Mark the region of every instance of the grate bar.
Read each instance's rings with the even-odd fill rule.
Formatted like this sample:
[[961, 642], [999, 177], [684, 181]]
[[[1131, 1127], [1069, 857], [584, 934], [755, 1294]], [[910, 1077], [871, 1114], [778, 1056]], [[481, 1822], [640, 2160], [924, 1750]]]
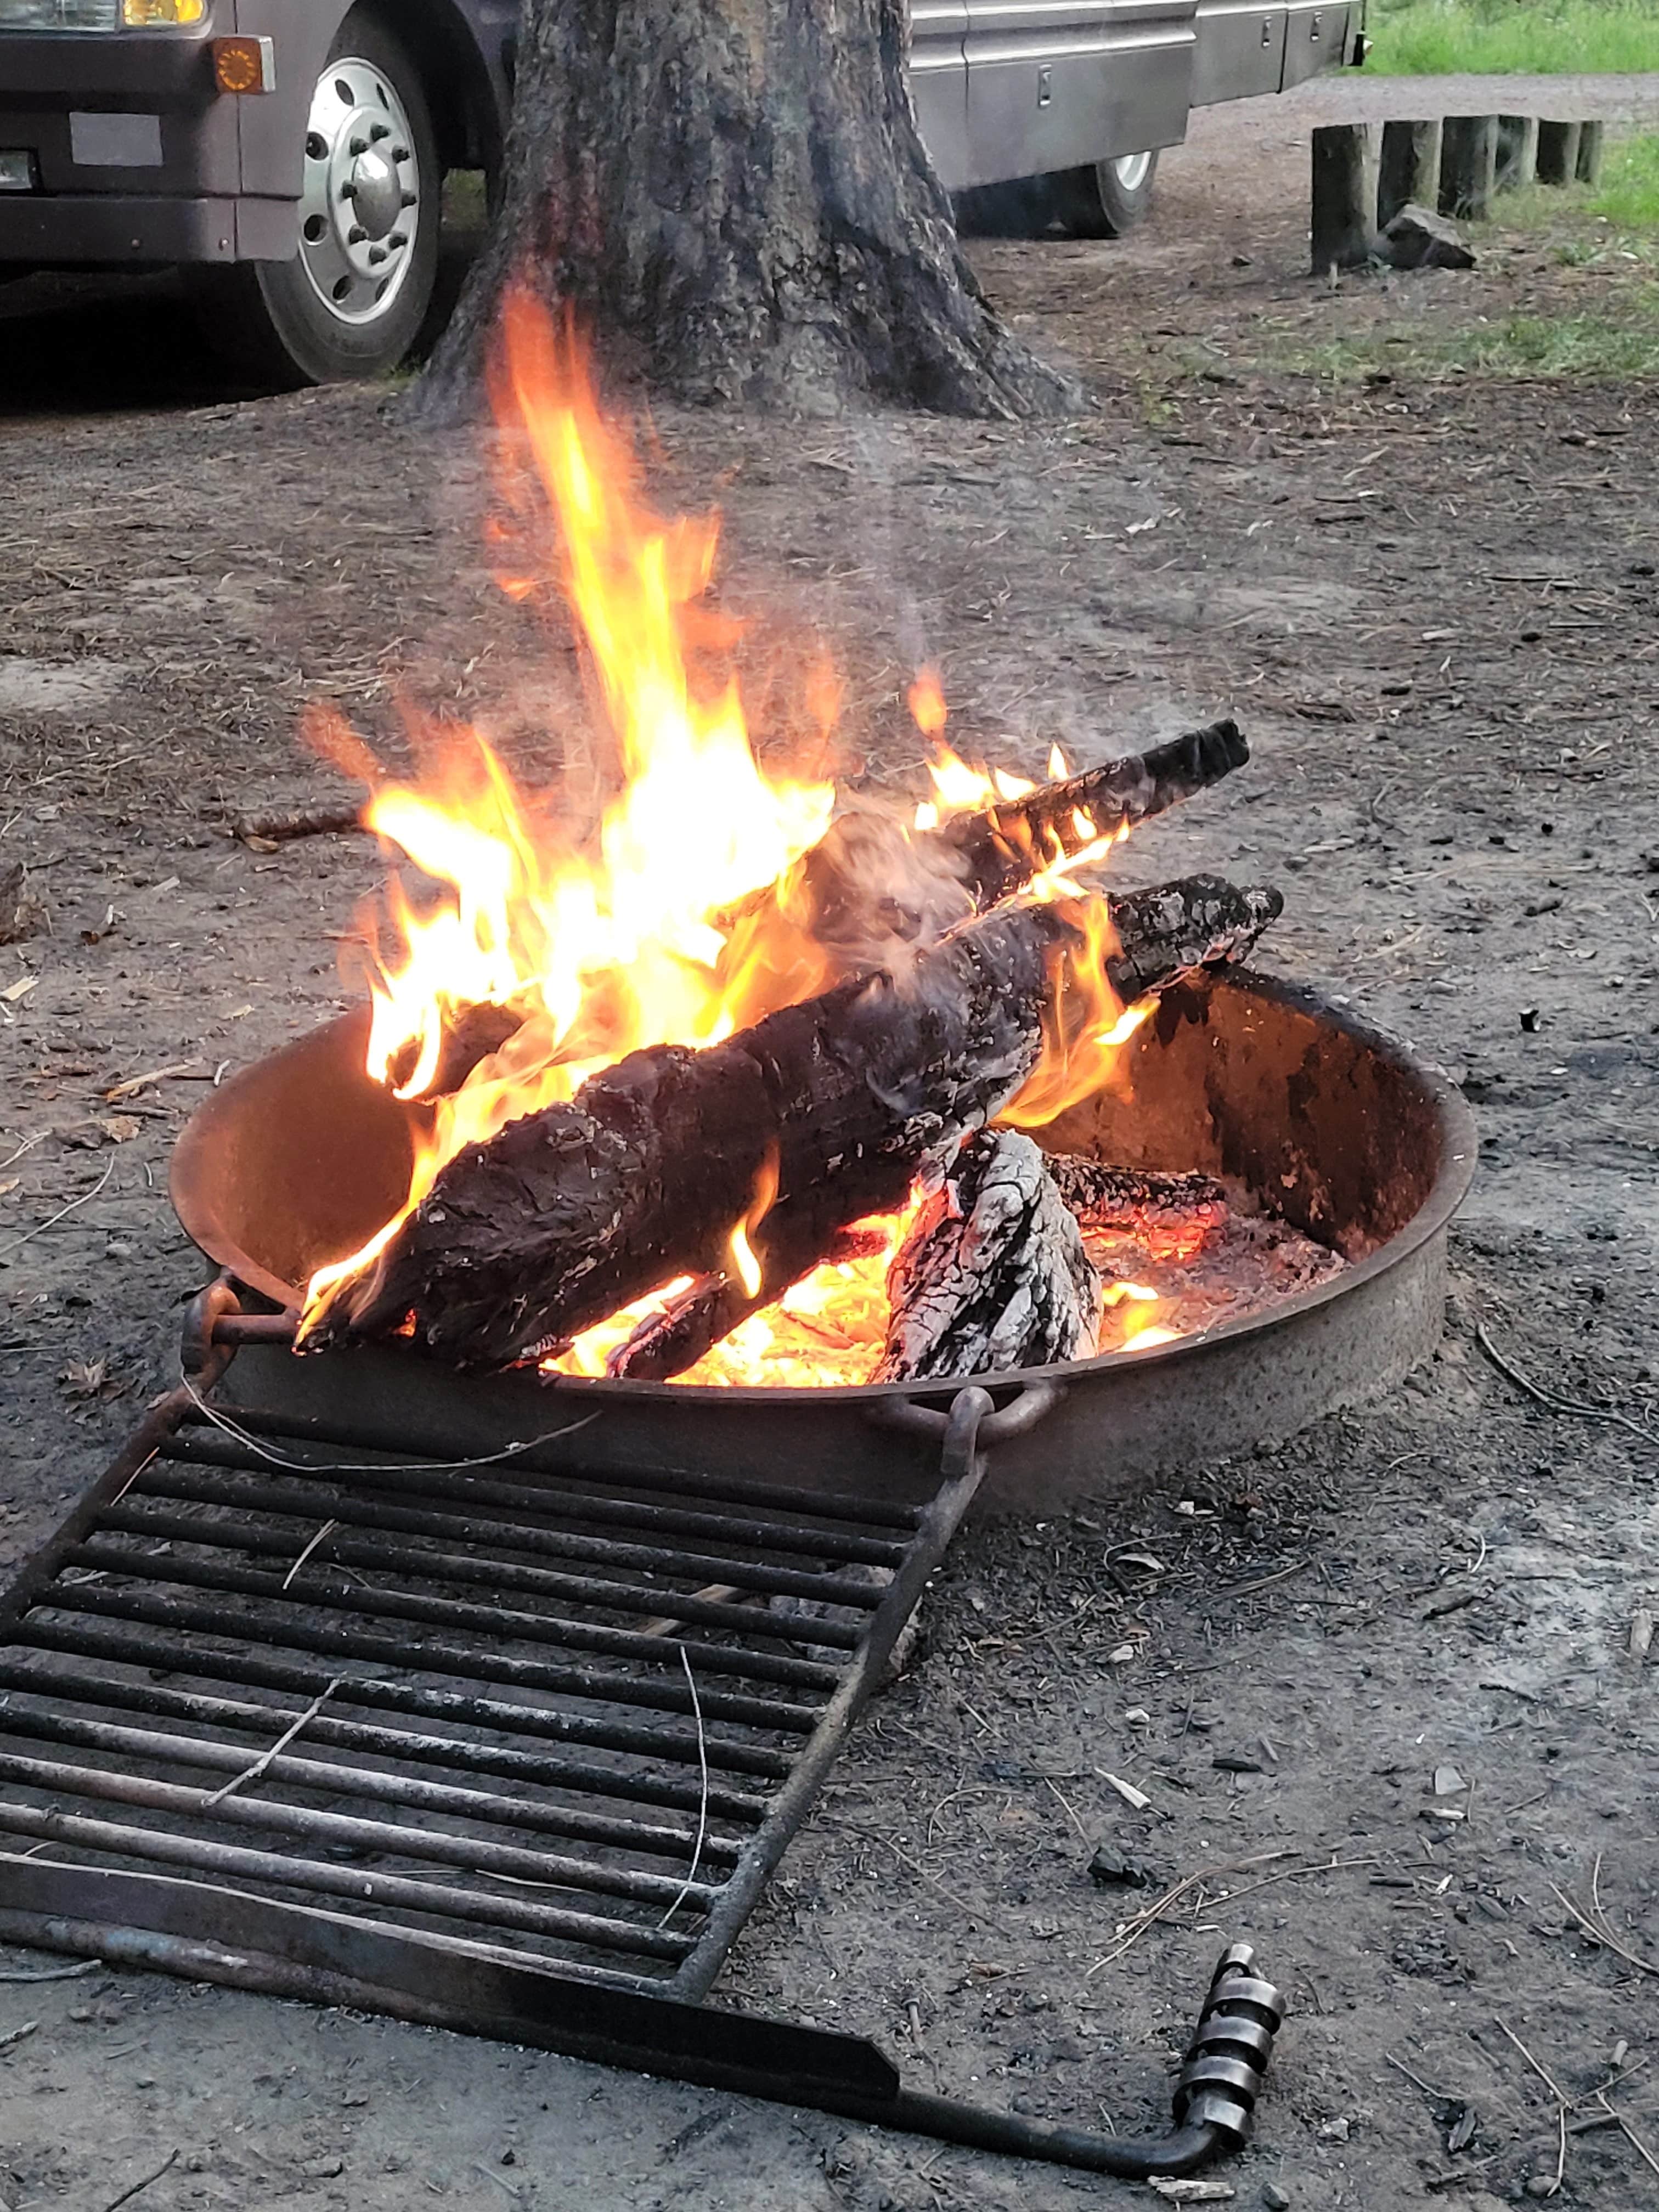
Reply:
[[0, 1831], [215, 1874], [476, 1923], [515, 1929], [522, 1932], [662, 1960], [680, 1960], [692, 1948], [694, 1939], [686, 1934], [629, 1923], [492, 1893], [179, 1836], [162, 1828], [128, 1826], [0, 1799]]
[[[561, 1451], [557, 1440], [507, 1448], [486, 1462], [477, 1456], [475, 1446], [459, 1436], [452, 1440], [429, 1432], [418, 1449], [424, 1474], [449, 1482], [455, 1494], [471, 1495], [472, 1482], [503, 1466], [526, 1469], [559, 1482], [610, 1485], [647, 1493], [668, 1492], [679, 1502], [694, 1498], [700, 1503], [729, 1503], [863, 1527], [889, 1528], [909, 1540], [921, 1526], [926, 1508], [890, 1498], [812, 1490], [719, 1475], [706, 1468], [617, 1468], [598, 1455], [588, 1456], [577, 1446]], [[401, 1449], [374, 1422], [285, 1414], [237, 1406], [227, 1415], [230, 1433], [279, 1437], [284, 1443], [313, 1443], [331, 1448], [389, 1454]], [[371, 1460], [319, 1468], [319, 1472], [378, 1475], [386, 1470]], [[198, 1433], [207, 1419], [187, 1401], [183, 1435]], [[532, 1494], [544, 1506], [547, 1501], [539, 1491]]]
[[[39, 1648], [79, 1656], [108, 1657], [132, 1666], [202, 1675], [313, 1698], [331, 1686], [331, 1677], [319, 1670], [243, 1652], [198, 1651], [159, 1638], [119, 1638], [77, 1625], [30, 1620], [29, 1640]], [[696, 1813], [703, 1801], [699, 1786], [586, 1762], [423, 1737], [413, 1739], [410, 1754], [507, 1774], [560, 1788]], [[333, 1692], [337, 1704], [547, 1740], [565, 1741], [573, 1734], [572, 1717], [546, 1709], [416, 1687], [403, 1681], [349, 1676]], [[767, 1801], [711, 1780], [708, 1787], [707, 1809], [721, 1817], [752, 1825], [765, 1818]], [[142, 1597], [134, 1595], [121, 1619], [149, 1620], [152, 1612]], [[173, 1610], [164, 1602], [163, 1621], [173, 1626]], [[313, 1728], [343, 1726], [319, 1717]]]
[[[327, 1535], [314, 1544], [316, 1522], [333, 1518], [346, 1525], [347, 1515], [321, 1515], [294, 1503], [257, 1510], [306, 1515], [313, 1549], [284, 1532], [155, 1510], [130, 1498], [110, 1510], [101, 1525], [107, 1530], [304, 1561], [307, 1576], [324, 1562], [399, 1572], [465, 1587], [480, 1586], [657, 1618], [667, 1600], [684, 1620], [783, 1643], [800, 1640], [805, 1630], [818, 1645], [854, 1649], [862, 1632], [856, 1626], [680, 1593], [661, 1586], [570, 1576], [520, 1563]], [[781, 1578], [735, 1560], [665, 1554], [660, 1569], [665, 1577], [688, 1575], [766, 1591]], [[843, 1584], [842, 1578], [789, 1575], [790, 1594], [872, 1610], [880, 1593], [867, 1584]], [[467, 1536], [452, 1522], [415, 1533]], [[390, 1525], [361, 1510], [352, 1518], [369, 1528]], [[560, 1623], [538, 1615], [544, 1627], [556, 1630]]]
[[[718, 1892], [706, 1882], [681, 1883], [671, 1876], [607, 1869], [564, 1855], [541, 1852], [427, 1827], [400, 1826], [233, 1792], [213, 1802], [212, 1792], [141, 1776], [0, 1751], [0, 1778], [40, 1790], [308, 1838], [319, 1845], [422, 1861], [550, 1888], [575, 1887], [659, 1905], [683, 1902], [693, 1910], [706, 1909]], [[238, 1751], [142, 1730], [104, 1728], [95, 1732], [103, 1741], [89, 1747], [202, 1766], [234, 1778], [246, 1771], [248, 1762]], [[312, 1762], [322, 1779], [312, 1787], [360, 1786], [366, 1778]], [[52, 1736], [50, 1716], [8, 1715], [19, 1734]], [[58, 1733], [56, 1741], [72, 1742], [89, 1731]]]
[[[462, 1501], [473, 1522], [497, 1519], [523, 1534], [525, 1515], [555, 1522], [575, 1521], [666, 1535], [687, 1536], [767, 1552], [834, 1559], [850, 1564], [896, 1568], [905, 1555], [902, 1542], [864, 1536], [832, 1527], [814, 1527], [673, 1508], [619, 1498], [471, 1480], [462, 1493], [454, 1483], [422, 1470], [374, 1468], [374, 1481], [336, 1490], [317, 1501], [319, 1512], [337, 1512], [339, 1501], [356, 1506], [366, 1497], [398, 1496]], [[194, 1487], [182, 1468], [198, 1467], [281, 1477], [319, 1490], [328, 1481], [330, 1470], [273, 1461], [232, 1438], [188, 1434], [171, 1437], [134, 1487], [149, 1493], [200, 1498], [249, 1495]], [[652, 1549], [651, 1561], [658, 1565], [662, 1555]]]
[[[315, 1763], [336, 1788], [342, 1780], [384, 1799], [654, 1856], [685, 1861], [696, 1847], [696, 1830], [601, 1815], [530, 1799], [419, 1781], [384, 1771]], [[85, 1704], [252, 1734], [268, 1742], [275, 1726], [292, 1717], [285, 1707], [248, 1704], [56, 1667], [50, 1671], [0, 1662], [0, 1689], [54, 1695]], [[318, 1711], [306, 1723], [307, 1743], [402, 1760], [453, 1765], [476, 1773], [495, 1771], [523, 1779], [568, 1786], [561, 1764], [481, 1744], [345, 1722]], [[62, 1741], [97, 1747], [104, 1739], [83, 1732], [101, 1725], [59, 1712], [53, 1720]], [[713, 1862], [736, 1857], [741, 1845], [714, 1831], [705, 1830], [701, 1856]], [[284, 1755], [269, 1769], [275, 1777], [308, 1766], [313, 1762]], [[0, 1719], [23, 1734], [20, 1707], [0, 1705]], [[106, 1638], [100, 1656], [123, 1657], [117, 1638]]]
[[[363, 1586], [343, 1579], [309, 1578], [302, 1597], [289, 1592], [281, 1577], [163, 1554], [143, 1554], [94, 1539], [70, 1548], [65, 1563], [221, 1594], [266, 1598], [285, 1607], [347, 1611], [374, 1619], [473, 1631], [494, 1641], [513, 1640], [640, 1659], [661, 1668], [666, 1650], [663, 1638], [564, 1621], [516, 1610]], [[520, 1679], [575, 1697], [684, 1713], [693, 1704], [683, 1684], [665, 1676], [660, 1681], [479, 1653], [469, 1655], [459, 1645], [422, 1643], [419, 1646], [429, 1672], [453, 1672], [489, 1680], [495, 1668], [514, 1670], [495, 1679]], [[764, 1676], [756, 1663], [766, 1655], [708, 1644], [684, 1644], [689, 1656], [706, 1673], [800, 1683], [809, 1668], [811, 1686], [834, 1687], [834, 1668], [781, 1656]], [[762, 1728], [808, 1733], [817, 1717], [811, 1707], [711, 1690], [701, 1698], [707, 1716]], [[79, 1583], [53, 1589], [54, 1604], [70, 1590], [78, 1596], [87, 1586]], [[288, 1639], [285, 1622], [266, 1622], [267, 1633]], [[246, 1608], [231, 1608], [230, 1620], [247, 1626]], [[658, 1592], [656, 1602], [678, 1602], [675, 1592]], [[407, 1645], [392, 1642], [392, 1649], [407, 1659]], [[441, 1666], [431, 1657], [440, 1649], [447, 1655]]]
[[[541, 1831], [540, 1808], [533, 1804], [285, 1753], [264, 1764], [259, 1778], [325, 1795], [353, 1794], [375, 1802], [407, 1807], [456, 1819]], [[9, 1705], [3, 1716], [9, 1733], [69, 1747], [201, 1769], [234, 1778], [249, 1771], [248, 1753], [235, 1746]], [[566, 1854], [521, 1850], [459, 1839], [454, 1863], [511, 1878], [564, 1886], [660, 1905], [682, 1900], [693, 1907], [707, 1905], [715, 1891], [708, 1882], [685, 1885], [678, 1877], [616, 1867]], [[182, 1788], [164, 1801], [106, 1789], [82, 1794], [116, 1796], [122, 1802], [276, 1827], [284, 1826], [290, 1808], [238, 1794], [210, 1807], [204, 1801], [210, 1793]], [[410, 1835], [430, 1836], [437, 1832], [349, 1820], [326, 1813], [289, 1831], [406, 1856], [444, 1858], [446, 1854], [410, 1846]], [[688, 1835], [678, 1855], [688, 1861], [697, 1844]], [[258, 1820], [242, 1808], [256, 1808]]]
[[[719, 1767], [726, 1771], [779, 1779], [790, 1771], [787, 1753], [719, 1737], [597, 1720], [566, 1712], [547, 1712], [544, 1734], [574, 1743], [650, 1758], [668, 1765]], [[603, 1701], [604, 1693], [591, 1677], [582, 1678], [584, 1687], [574, 1687], [562, 1671], [423, 1644], [419, 1654], [423, 1670], [501, 1680]], [[395, 1666], [410, 1655], [392, 1638], [284, 1625], [270, 1632], [275, 1640], [324, 1656], [374, 1660]], [[134, 1593], [132, 1602], [164, 1624], [217, 1635], [246, 1635], [269, 1624], [251, 1622], [246, 1611], [229, 1606], [191, 1606]], [[65, 1611], [119, 1612], [124, 1593], [80, 1585], [52, 1595], [54, 1605]], [[621, 1677], [623, 1697], [635, 1686]], [[319, 1690], [328, 1678], [318, 1675], [314, 1683]], [[165, 1663], [179, 1666], [176, 1651]]]

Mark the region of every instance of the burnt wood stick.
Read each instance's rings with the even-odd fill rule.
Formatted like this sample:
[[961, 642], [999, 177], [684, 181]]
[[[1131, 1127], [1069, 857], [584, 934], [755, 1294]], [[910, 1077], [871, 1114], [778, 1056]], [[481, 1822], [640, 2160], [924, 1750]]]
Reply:
[[923, 1203], [889, 1270], [890, 1322], [883, 1352], [871, 1379], [878, 1382], [957, 1378], [1087, 1358], [1097, 1350], [1102, 1289], [1100, 1279], [1084, 1247], [1081, 1231], [1031, 1139], [1006, 1129], [979, 1132], [964, 1144], [941, 1188]]
[[[1283, 907], [1282, 896], [1273, 889], [1237, 889], [1214, 877], [1196, 877], [1111, 901], [1111, 914], [1121, 950], [1107, 965], [1114, 988], [1125, 1002], [1166, 987], [1193, 969], [1243, 957]], [[606, 1361], [609, 1373], [623, 1379], [664, 1380], [684, 1370], [750, 1315], [763, 1309], [831, 1255], [814, 1240], [816, 1225], [781, 1202], [750, 1236], [750, 1246], [763, 1273], [759, 1288], [752, 1294], [722, 1265], [679, 1294], [659, 1313], [647, 1315]], [[1200, 943], [1194, 915], [1207, 915], [1211, 934]], [[848, 1221], [885, 1209], [870, 1206], [841, 1217]], [[908, 1195], [908, 1184], [892, 1206]]]
[[583, 1085], [574, 1101], [526, 1116], [452, 1160], [368, 1272], [343, 1282], [306, 1335], [307, 1348], [405, 1332], [441, 1358], [465, 1366], [501, 1366], [549, 1342], [564, 1342], [673, 1275], [724, 1273], [734, 1230], [769, 1185], [777, 1197], [753, 1240], [761, 1261], [767, 1223], [823, 1249], [845, 1224], [900, 1205], [922, 1159], [989, 1120], [1018, 1091], [1038, 1059], [1055, 957], [1079, 936], [1067, 905], [1012, 904], [965, 926], [918, 959], [900, 984], [884, 974], [851, 980], [701, 1051], [660, 1045], [635, 1052]]
[[[896, 822], [855, 809], [837, 818], [805, 860], [791, 898], [807, 933], [830, 949], [854, 951], [873, 920], [896, 939], [915, 942], [969, 912], [987, 910], [1024, 885], [1035, 873], [1098, 838], [1134, 825], [1210, 787], [1249, 762], [1249, 744], [1235, 721], [1225, 718], [1153, 748], [1036, 787], [1022, 797], [949, 819], [932, 831], [905, 833]], [[1093, 825], [1086, 836], [1078, 824], [1079, 816]], [[875, 918], [868, 911], [878, 904], [889, 911]]]
[[232, 836], [245, 842], [273, 844], [324, 835], [369, 831], [362, 818], [362, 802], [349, 802], [258, 815], [236, 815], [230, 826]]
[[1127, 1168], [1073, 1154], [1048, 1155], [1047, 1166], [1065, 1203], [1085, 1227], [1136, 1227], [1151, 1222], [1205, 1229], [1219, 1225], [1229, 1212], [1225, 1187], [1212, 1177], [1195, 1172], [1169, 1173]]

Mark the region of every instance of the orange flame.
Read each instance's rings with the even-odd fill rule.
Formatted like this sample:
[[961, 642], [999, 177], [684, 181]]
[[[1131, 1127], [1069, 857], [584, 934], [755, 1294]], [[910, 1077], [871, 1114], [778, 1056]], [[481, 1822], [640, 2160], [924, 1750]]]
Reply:
[[[600, 722], [612, 748], [585, 818], [568, 792], [526, 793], [481, 732], [425, 742], [418, 781], [385, 781], [343, 725], [320, 739], [374, 784], [363, 818], [429, 882], [419, 897], [390, 880], [371, 974], [370, 1075], [424, 1109], [406, 1203], [359, 1251], [318, 1273], [310, 1282], [301, 1338], [375, 1260], [453, 1158], [515, 1120], [571, 1097], [586, 1077], [643, 1044], [702, 1045], [823, 987], [830, 963], [790, 915], [800, 862], [828, 828], [836, 796], [830, 781], [769, 774], [753, 752], [731, 655], [734, 629], [708, 605], [719, 523], [660, 520], [642, 500], [632, 447], [599, 414], [580, 349], [520, 294], [509, 298], [492, 386], [499, 421], [513, 439], [504, 489], [518, 523], [501, 534], [503, 588], [539, 599], [542, 580], [526, 550], [548, 509], [556, 526], [556, 578], [584, 639]], [[1106, 967], [1116, 946], [1105, 901], [1074, 879], [1113, 844], [1082, 810], [1044, 835], [1029, 897], [1071, 903], [1080, 939], [1058, 962], [1041, 1064], [1005, 1118], [1038, 1127], [1106, 1082], [1147, 1006], [1122, 1007]], [[863, 1256], [826, 1264], [744, 1323], [684, 1376], [686, 1381], [830, 1382], [864, 1380], [886, 1333], [885, 1270], [910, 1215], [876, 1221]], [[917, 813], [923, 826], [960, 811], [1011, 805], [1034, 787], [1006, 771], [971, 769], [942, 744], [947, 710], [936, 672], [922, 669], [909, 690], [911, 713], [933, 744], [934, 800]], [[552, 1365], [592, 1376], [662, 1291], [581, 1335]], [[747, 1286], [759, 1277], [751, 1237], [777, 1194], [775, 1161], [730, 1234], [729, 1268]], [[840, 701], [834, 674], [817, 661], [802, 671], [802, 703], [822, 749]], [[497, 1009], [494, 1027], [458, 1060], [471, 1009]], [[1033, 843], [1026, 817], [1012, 810], [1006, 835]]]

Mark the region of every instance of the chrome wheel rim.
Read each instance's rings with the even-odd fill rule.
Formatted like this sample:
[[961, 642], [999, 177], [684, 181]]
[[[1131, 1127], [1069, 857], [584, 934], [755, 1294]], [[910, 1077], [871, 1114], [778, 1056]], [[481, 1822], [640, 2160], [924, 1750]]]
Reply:
[[409, 276], [422, 209], [422, 180], [410, 121], [396, 89], [382, 70], [362, 58], [343, 58], [326, 66], [313, 94], [307, 132], [301, 206], [301, 264], [314, 293], [329, 313], [343, 324], [362, 327], [390, 313]]
[[1154, 157], [1150, 149], [1113, 159], [1108, 164], [1118, 185], [1124, 192], [1133, 194], [1144, 187]]

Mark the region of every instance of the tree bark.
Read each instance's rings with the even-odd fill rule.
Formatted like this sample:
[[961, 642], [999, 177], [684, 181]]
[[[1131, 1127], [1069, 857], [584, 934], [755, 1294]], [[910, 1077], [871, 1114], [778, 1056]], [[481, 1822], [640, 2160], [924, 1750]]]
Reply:
[[[836, 1255], [814, 1221], [781, 1206], [767, 1216], [750, 1241], [762, 1273], [757, 1287], [749, 1291], [721, 1261], [657, 1312], [647, 1315], [606, 1362], [611, 1376], [635, 1380], [665, 1380], [685, 1370], [752, 1314], [763, 1309], [816, 1267]], [[1196, 968], [1242, 957], [1283, 905], [1275, 890], [1238, 890], [1214, 878], [1195, 878], [1111, 902], [1111, 914], [1121, 950], [1107, 965], [1114, 987], [1125, 1000], [1170, 984]], [[865, 1213], [892, 1210], [873, 1205], [839, 1212], [841, 1223], [852, 1223]], [[1198, 914], [1208, 916], [1209, 937], [1200, 939]], [[1208, 1186], [1189, 1194], [1195, 1204], [1210, 1197]], [[1105, 1222], [1104, 1194], [1097, 1188], [1094, 1194]], [[1143, 1194], [1149, 1178], [1131, 1178]], [[1175, 1178], [1179, 1182], [1203, 1183], [1204, 1178]]]
[[885, 1346], [871, 1379], [879, 1382], [962, 1377], [1089, 1357], [1097, 1348], [1102, 1283], [1085, 1249], [1077, 1218], [1063, 1200], [1035, 1143], [1013, 1131], [981, 1132], [965, 1144], [941, 1188], [924, 1204], [892, 1263], [888, 1279], [890, 1316]]
[[951, 413], [1016, 417], [1074, 410], [1079, 388], [1014, 340], [992, 311], [956, 239], [949, 199], [921, 146], [905, 79], [905, 0], [529, 0], [521, 41], [500, 215], [415, 400], [416, 412], [436, 418], [477, 412], [489, 337], [507, 288], [517, 283], [590, 323], [605, 353], [680, 399], [772, 404], [826, 411], [855, 398], [889, 400]]

